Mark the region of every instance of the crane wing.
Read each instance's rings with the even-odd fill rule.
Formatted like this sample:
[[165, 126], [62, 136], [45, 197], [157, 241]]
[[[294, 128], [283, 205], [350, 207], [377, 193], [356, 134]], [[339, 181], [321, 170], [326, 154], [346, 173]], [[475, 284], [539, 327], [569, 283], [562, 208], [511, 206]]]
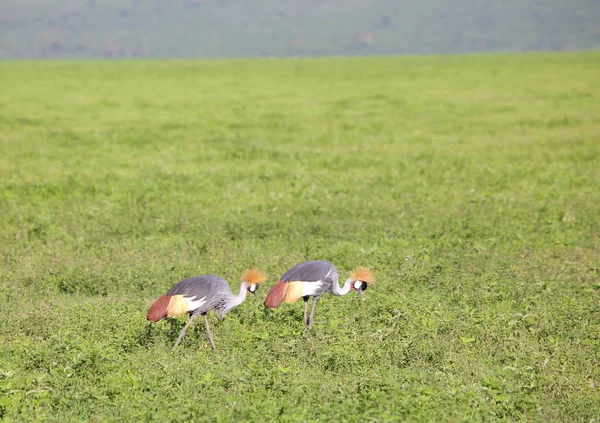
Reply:
[[299, 264], [293, 267], [284, 274], [279, 281], [268, 293], [265, 300], [265, 306], [271, 308], [279, 307], [280, 302], [293, 303], [302, 297], [315, 295], [323, 292], [326, 285], [334, 280], [337, 282], [337, 270], [332, 263], [325, 261], [307, 261]]
[[308, 262], [303, 262], [296, 265], [287, 271], [280, 279], [280, 281], [287, 282], [301, 281], [306, 282], [316, 282], [321, 281], [328, 277], [332, 277], [333, 272], [337, 275], [337, 269], [333, 264], [327, 261], [306, 261]]
[[188, 297], [212, 297], [219, 293], [223, 289], [229, 289], [229, 286], [223, 278], [215, 275], [203, 275], [189, 278], [181, 281], [173, 286], [166, 294], [167, 296], [181, 295]]
[[[215, 275], [203, 275], [186, 279], [178, 283], [169, 290], [166, 295], [171, 296], [172, 300], [169, 309], [173, 308], [173, 316], [167, 316], [172, 317], [180, 316], [188, 312], [193, 311], [206, 312], [215, 308], [222, 302], [225, 297], [225, 293], [230, 291], [228, 283], [220, 277]], [[180, 306], [176, 305], [179, 302]]]
[[164, 318], [179, 317], [189, 312], [196, 311], [201, 312], [206, 312], [216, 307], [223, 300], [225, 290], [229, 290], [229, 286], [225, 280], [215, 275], [203, 275], [186, 279], [176, 284], [163, 296], [158, 299], [150, 308], [147, 315], [147, 319], [153, 321], [157, 321]]

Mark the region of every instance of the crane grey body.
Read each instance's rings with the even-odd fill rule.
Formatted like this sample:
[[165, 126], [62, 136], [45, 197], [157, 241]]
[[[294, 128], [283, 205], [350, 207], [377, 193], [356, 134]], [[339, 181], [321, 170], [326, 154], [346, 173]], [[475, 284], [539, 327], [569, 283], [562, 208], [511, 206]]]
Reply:
[[147, 319], [156, 322], [165, 318], [178, 317], [189, 314], [190, 318], [180, 334], [173, 348], [177, 347], [183, 338], [189, 326], [198, 315], [204, 315], [207, 334], [213, 350], [215, 346], [208, 322], [207, 313], [213, 309], [221, 319], [229, 311], [243, 302], [246, 298], [248, 292], [255, 294], [259, 284], [266, 280], [266, 276], [262, 271], [255, 269], [247, 269], [242, 276], [243, 280], [238, 294], [234, 295], [225, 279], [215, 275], [205, 275], [188, 278], [177, 283], [163, 296], [156, 300], [147, 313]]
[[[168, 296], [180, 295], [190, 299], [194, 302], [198, 301], [202, 304], [193, 310], [189, 310], [190, 317], [187, 323], [181, 332], [173, 348], [174, 350], [179, 345], [192, 321], [199, 315], [203, 315], [204, 317], [207, 335], [213, 349], [216, 349], [208, 321], [207, 314], [210, 310], [215, 310], [221, 320], [226, 313], [243, 302], [247, 295], [247, 289], [246, 282], [242, 282], [239, 293], [236, 297], [231, 290], [228, 283], [221, 277], [214, 275], [203, 275], [183, 280], [172, 287], [167, 293]], [[204, 302], [200, 301], [204, 298]]]
[[226, 313], [240, 304], [245, 300], [247, 291], [241, 287], [237, 297], [233, 294], [227, 281], [220, 277], [215, 275], [202, 275], [183, 280], [173, 286], [167, 293], [168, 296], [181, 295], [195, 302], [204, 299], [199, 307], [189, 311], [191, 316], [206, 313], [211, 310], [215, 310], [221, 319]]
[[[301, 296], [304, 301], [304, 323], [310, 328], [314, 322], [316, 304], [320, 298], [325, 293], [329, 293], [336, 296], [342, 296], [347, 294], [351, 289], [355, 288], [361, 292], [362, 282], [354, 288], [355, 279], [349, 278], [341, 288], [338, 283], [339, 275], [336, 267], [331, 263], [327, 261], [318, 260], [299, 263], [290, 269], [280, 278], [280, 282], [274, 286], [267, 296], [264, 304], [268, 307], [277, 307], [281, 301], [290, 302], [294, 302]], [[307, 317], [309, 297], [313, 297], [313, 301], [310, 316]], [[290, 287], [285, 285], [290, 283]]]
[[316, 284], [314, 290], [313, 296], [320, 297], [323, 293], [328, 292], [333, 294], [334, 287], [338, 284], [339, 275], [337, 269], [331, 262], [318, 260], [316, 261], [309, 261], [300, 263], [294, 266], [285, 273], [280, 279], [280, 281], [287, 282], [299, 281]]
[[[311, 295], [303, 295], [304, 307], [303, 323], [310, 328], [314, 321], [314, 316], [317, 302], [324, 293], [328, 292], [335, 295], [333, 291], [333, 286], [337, 287], [339, 292], [339, 287], [338, 282], [339, 276], [336, 266], [327, 261], [306, 261], [298, 264], [291, 268], [282, 276], [281, 281], [287, 282], [294, 281], [301, 281], [315, 285], [310, 316], [307, 321], [308, 302]], [[344, 293], [339, 295], [346, 295]]]

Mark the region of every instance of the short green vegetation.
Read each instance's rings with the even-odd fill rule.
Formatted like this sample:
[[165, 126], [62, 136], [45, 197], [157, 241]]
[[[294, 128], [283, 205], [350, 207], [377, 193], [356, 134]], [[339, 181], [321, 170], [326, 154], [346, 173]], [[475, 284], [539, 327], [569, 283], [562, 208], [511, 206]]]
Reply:
[[[132, 421], [509, 422], [599, 422], [600, 411], [600, 53], [448, 57], [235, 61], [47, 62], [2, 62], [0, 68], [0, 416], [9, 421]], [[222, 321], [210, 316], [217, 351], [210, 350], [200, 318], [176, 352], [169, 351], [185, 320], [148, 325], [144, 315], [151, 302], [182, 278], [204, 273], [222, 274], [237, 292], [241, 271], [255, 265], [270, 273], [270, 281]], [[307, 259], [328, 259], [345, 275], [356, 265], [371, 267], [379, 280], [363, 296], [322, 297], [313, 331], [302, 327], [302, 302], [266, 311], [261, 304], [267, 291], [290, 266]]]

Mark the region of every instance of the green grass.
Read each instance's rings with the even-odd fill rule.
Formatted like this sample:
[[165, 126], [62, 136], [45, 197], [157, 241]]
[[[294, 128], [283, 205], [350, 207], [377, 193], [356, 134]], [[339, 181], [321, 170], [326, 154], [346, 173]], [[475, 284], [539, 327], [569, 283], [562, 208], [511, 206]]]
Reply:
[[[262, 61], [0, 62], [0, 261], [0, 416], [9, 421], [407, 421], [599, 422], [600, 407], [600, 115], [599, 52], [573, 54]], [[211, 351], [199, 320], [176, 352], [169, 350], [185, 320], [148, 325], [144, 315], [151, 302], [182, 278], [203, 273], [221, 274], [237, 289], [241, 271], [255, 265], [270, 273], [268, 285], [220, 321], [211, 316], [217, 351]], [[265, 311], [262, 304], [266, 290], [291, 266], [308, 258], [334, 261], [343, 275], [357, 264], [373, 268], [379, 282], [363, 296], [324, 297], [319, 304], [314, 330], [302, 329], [302, 303]]]

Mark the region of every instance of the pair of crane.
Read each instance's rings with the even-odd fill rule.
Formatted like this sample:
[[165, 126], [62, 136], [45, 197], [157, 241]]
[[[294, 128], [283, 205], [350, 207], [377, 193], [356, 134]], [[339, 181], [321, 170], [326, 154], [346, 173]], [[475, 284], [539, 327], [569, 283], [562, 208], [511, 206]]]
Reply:
[[[202, 275], [183, 280], [173, 286], [165, 295], [158, 298], [148, 310], [147, 320], [157, 322], [163, 319], [179, 317], [189, 314], [190, 318], [180, 334], [173, 348], [177, 348], [193, 320], [200, 315], [204, 315], [207, 336], [214, 350], [215, 346], [208, 322], [207, 313], [214, 309], [221, 319], [229, 311], [242, 303], [249, 292], [255, 295], [259, 285], [267, 280], [266, 273], [257, 269], [248, 269], [242, 273], [242, 281], [238, 295], [234, 295], [225, 279], [214, 275]], [[304, 303], [304, 324], [310, 328], [314, 321], [316, 303], [325, 292], [341, 297], [355, 289], [360, 296], [367, 288], [368, 284], [376, 282], [374, 276], [370, 270], [360, 267], [355, 269], [341, 288], [338, 283], [339, 274], [335, 266], [327, 261], [308, 261], [297, 264], [286, 272], [267, 294], [264, 304], [268, 308], [277, 308], [282, 302], [293, 303], [303, 297]], [[307, 316], [309, 297], [313, 298], [311, 314]]]

